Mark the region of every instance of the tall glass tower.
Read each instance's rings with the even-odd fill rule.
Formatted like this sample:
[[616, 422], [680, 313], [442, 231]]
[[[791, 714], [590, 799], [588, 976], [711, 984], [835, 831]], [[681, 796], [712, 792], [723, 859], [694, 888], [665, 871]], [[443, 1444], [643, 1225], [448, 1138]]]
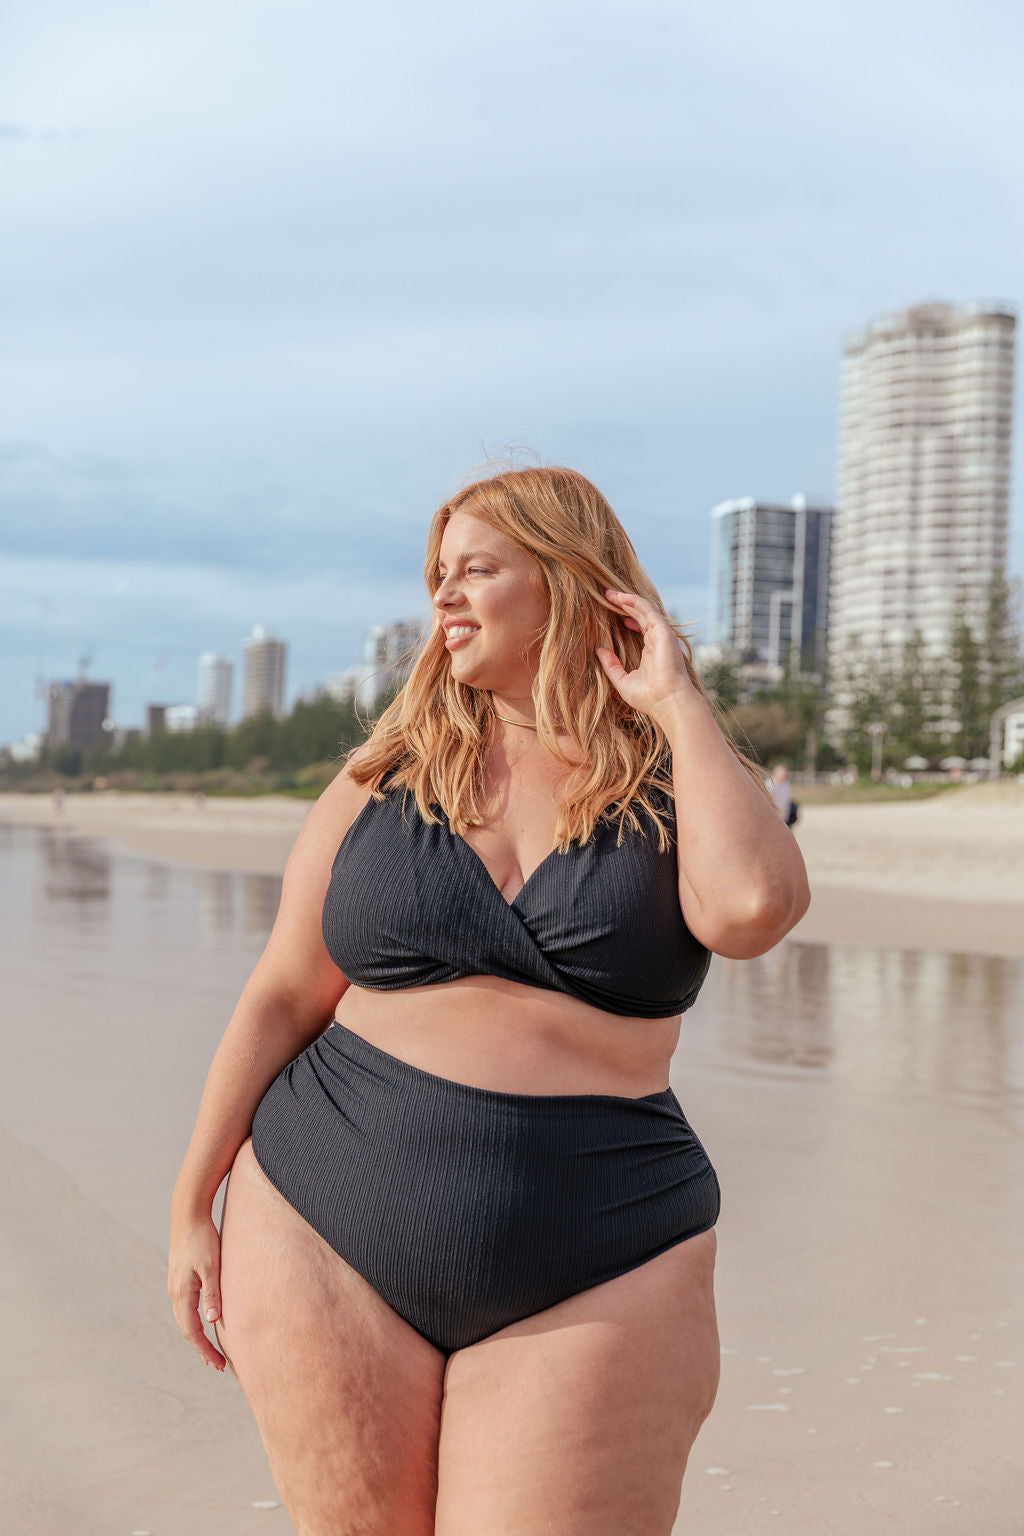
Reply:
[[824, 664], [828, 626], [829, 567], [832, 508], [810, 504], [804, 495], [795, 495], [787, 505], [746, 498], [724, 502], [713, 509], [710, 643], [738, 652], [744, 661], [820, 677]]

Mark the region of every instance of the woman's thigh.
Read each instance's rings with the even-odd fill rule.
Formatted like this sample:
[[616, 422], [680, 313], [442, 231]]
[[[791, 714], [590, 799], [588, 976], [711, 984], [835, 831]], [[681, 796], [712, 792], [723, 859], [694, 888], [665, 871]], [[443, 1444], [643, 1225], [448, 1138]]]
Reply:
[[238, 1153], [228, 1183], [222, 1227], [222, 1316], [217, 1335], [253, 1409], [281, 1495], [301, 1536], [430, 1536], [434, 1529], [437, 1443], [445, 1356], [398, 1316], [364, 1279], [348, 1266], [269, 1183], [246, 1142]]
[[669, 1536], [677, 1511], [687, 1455], [717, 1391], [720, 1362], [713, 1293], [714, 1231], [687, 1240], [631, 1272], [586, 1291], [450, 1356], [441, 1421], [436, 1536], [534, 1536], [555, 1531], [561, 1536]]

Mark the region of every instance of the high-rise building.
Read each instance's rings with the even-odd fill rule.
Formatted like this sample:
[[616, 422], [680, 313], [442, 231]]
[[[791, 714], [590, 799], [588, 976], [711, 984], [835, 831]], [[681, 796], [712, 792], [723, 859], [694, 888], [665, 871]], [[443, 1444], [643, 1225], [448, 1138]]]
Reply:
[[328, 676], [326, 690], [330, 697], [339, 703], [349, 703], [359, 699], [360, 691], [370, 678], [372, 669], [367, 662], [359, 662], [338, 673]]
[[285, 642], [267, 633], [261, 625], [254, 625], [252, 633], [244, 642], [244, 678], [243, 717], [269, 711], [279, 717], [283, 712], [286, 659], [287, 648]]
[[386, 691], [405, 682], [424, 640], [425, 624], [415, 621], [396, 621], [389, 625], [374, 625], [366, 634], [363, 660], [330, 677], [327, 682], [327, 692], [339, 702], [354, 701], [358, 709], [373, 710]]
[[91, 682], [81, 676], [71, 681], [53, 682], [49, 685], [47, 741], [50, 746], [85, 747], [100, 739], [109, 728], [108, 719], [111, 686], [109, 682]]
[[203, 652], [199, 658], [199, 666], [197, 699], [199, 716], [203, 720], [227, 726], [230, 720], [233, 674], [233, 664], [231, 660], [214, 652]]
[[931, 652], [945, 650], [958, 600], [968, 624], [979, 634], [991, 582], [1006, 571], [1015, 327], [1015, 312], [1006, 305], [926, 303], [878, 318], [846, 339], [842, 379], [839, 488], [833, 534], [830, 648], [838, 658], [855, 636], [868, 653], [904, 643], [917, 628]]
[[824, 665], [828, 620], [829, 571], [832, 509], [824, 505], [811, 505], [805, 495], [795, 495], [787, 505], [745, 498], [724, 502], [713, 508], [712, 564], [709, 643], [737, 653], [747, 665], [780, 668], [820, 678]]
[[400, 686], [406, 679], [423, 640], [423, 624], [407, 621], [396, 621], [386, 626], [374, 625], [367, 633], [364, 649], [365, 678], [356, 691], [357, 702], [364, 707], [373, 708], [379, 699], [389, 688]]
[[169, 733], [181, 734], [194, 730], [199, 722], [199, 713], [196, 706], [189, 704], [177, 704], [164, 707], [164, 728]]

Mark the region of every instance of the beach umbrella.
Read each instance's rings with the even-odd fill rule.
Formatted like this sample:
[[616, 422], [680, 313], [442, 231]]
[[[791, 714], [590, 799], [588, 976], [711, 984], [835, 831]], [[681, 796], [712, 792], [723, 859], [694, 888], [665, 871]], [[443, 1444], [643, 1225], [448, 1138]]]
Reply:
[[961, 769], [968, 766], [967, 760], [958, 756], [950, 756], [939, 761], [939, 768], [945, 770], [957, 768]]
[[926, 770], [929, 766], [928, 760], [920, 756], [912, 756], [905, 760], [904, 765], [904, 769], [917, 771]]

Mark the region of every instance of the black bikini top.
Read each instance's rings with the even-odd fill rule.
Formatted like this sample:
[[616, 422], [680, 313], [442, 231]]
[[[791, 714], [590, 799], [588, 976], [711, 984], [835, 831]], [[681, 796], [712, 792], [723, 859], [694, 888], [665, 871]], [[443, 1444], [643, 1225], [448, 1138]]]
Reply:
[[[370, 799], [349, 828], [335, 858], [323, 908], [322, 931], [328, 954], [350, 983], [374, 990], [396, 990], [478, 975], [492, 975], [569, 994], [613, 1014], [647, 1018], [671, 1017], [692, 1006], [710, 965], [710, 953], [689, 931], [679, 907], [676, 850], [657, 851], [657, 828], [640, 812], [650, 830], [628, 833], [616, 847], [617, 826], [599, 822], [588, 842], [548, 854], [511, 903], [505, 900], [478, 854], [442, 820], [434, 825], [421, 819], [412, 793], [394, 789], [383, 801]], [[670, 798], [664, 808], [674, 838], [675, 824]]]

